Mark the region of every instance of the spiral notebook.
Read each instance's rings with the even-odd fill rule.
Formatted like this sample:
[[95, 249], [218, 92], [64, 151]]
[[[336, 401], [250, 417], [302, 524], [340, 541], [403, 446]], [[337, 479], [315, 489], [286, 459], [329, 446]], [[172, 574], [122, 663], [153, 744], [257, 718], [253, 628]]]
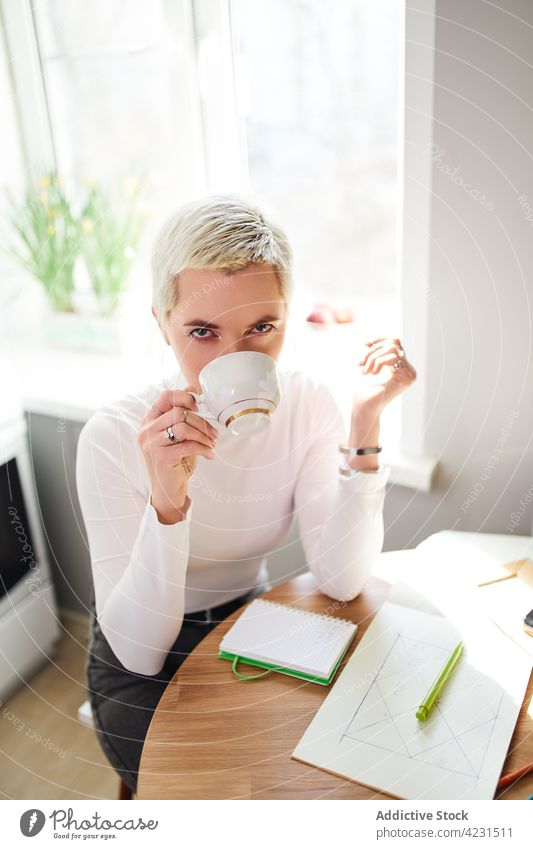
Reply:
[[[346, 619], [311, 612], [263, 599], [254, 599], [225, 635], [219, 646], [219, 657], [233, 661], [233, 671], [239, 678], [246, 679], [261, 677], [272, 670], [325, 685], [330, 684], [357, 630], [357, 625]], [[236, 667], [238, 662], [265, 668], [266, 672], [253, 676], [239, 674]]]

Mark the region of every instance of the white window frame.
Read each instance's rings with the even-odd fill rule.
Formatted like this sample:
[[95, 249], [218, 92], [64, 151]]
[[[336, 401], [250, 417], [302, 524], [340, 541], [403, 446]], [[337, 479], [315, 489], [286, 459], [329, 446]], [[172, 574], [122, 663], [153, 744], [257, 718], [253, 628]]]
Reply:
[[28, 0], [1, 0], [1, 13], [7, 47], [7, 54], [11, 64], [11, 69], [20, 133], [20, 139], [24, 163], [29, 176], [55, 167], [55, 159], [52, 134], [48, 113], [45, 87], [35, 35], [31, 6]]
[[433, 141], [433, 111], [436, 1], [428, 0], [423, 10], [408, 0], [405, 7], [401, 78], [404, 93], [400, 100], [399, 166], [401, 191], [399, 202], [400, 209], [398, 238], [399, 246], [398, 279], [402, 318], [402, 341], [409, 358], [417, 370], [417, 382], [401, 398], [401, 440], [398, 455], [393, 461], [391, 481], [427, 491], [432, 488], [438, 461], [429, 454], [426, 435], [427, 421], [427, 354], [428, 306], [431, 295], [430, 272], [432, 181], [432, 162], [426, 151]]

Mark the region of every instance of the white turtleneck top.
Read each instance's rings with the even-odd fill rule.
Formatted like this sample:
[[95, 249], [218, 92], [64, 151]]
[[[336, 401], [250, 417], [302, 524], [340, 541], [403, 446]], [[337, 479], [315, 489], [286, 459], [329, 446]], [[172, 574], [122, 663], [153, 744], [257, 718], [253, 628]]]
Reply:
[[[156, 676], [180, 631], [184, 614], [231, 601], [268, 580], [265, 561], [269, 552], [279, 547], [296, 513], [300, 537], [308, 566], [322, 592], [335, 600], [348, 601], [360, 592], [383, 545], [383, 503], [391, 467], [382, 465], [376, 472], [360, 472], [348, 479], [337, 471], [342, 458], [337, 445], [346, 442], [345, 426], [337, 402], [329, 389], [302, 371], [278, 371], [282, 397], [267, 429], [248, 436], [236, 436], [220, 427], [215, 459], [198, 458], [196, 469], [189, 481], [190, 504], [185, 519], [173, 525], [161, 524], [151, 502], [151, 482], [137, 438], [143, 416], [167, 385], [158, 382], [105, 406], [93, 414], [81, 430], [77, 453], [77, 490], [88, 537], [97, 617], [102, 631], [119, 661], [130, 671]], [[172, 381], [172, 388], [182, 388], [188, 383], [179, 371]]]

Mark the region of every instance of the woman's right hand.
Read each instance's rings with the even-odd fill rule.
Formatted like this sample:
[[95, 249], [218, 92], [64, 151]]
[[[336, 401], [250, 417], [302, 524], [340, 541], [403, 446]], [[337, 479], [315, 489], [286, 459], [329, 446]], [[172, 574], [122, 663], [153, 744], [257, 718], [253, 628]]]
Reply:
[[[199, 455], [213, 460], [215, 456], [213, 449], [218, 435], [216, 429], [198, 414], [196, 401], [187, 389], [195, 390], [192, 386], [181, 390], [165, 390], [154, 402], [142, 420], [138, 438], [148, 470], [151, 482], [151, 502], [162, 524], [173, 524], [184, 519], [190, 502], [187, 491], [189, 477], [186, 466], [193, 472]], [[169, 426], [179, 442], [173, 443], [166, 435], [164, 430]], [[183, 458], [188, 458], [185, 465], [181, 462]], [[183, 421], [186, 409], [187, 422]]]

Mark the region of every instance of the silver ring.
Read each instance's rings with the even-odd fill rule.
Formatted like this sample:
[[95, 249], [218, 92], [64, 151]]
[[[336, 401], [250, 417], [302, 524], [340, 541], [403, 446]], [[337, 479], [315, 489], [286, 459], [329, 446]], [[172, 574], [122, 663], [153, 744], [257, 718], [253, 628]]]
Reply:
[[166, 437], [172, 441], [173, 443], [177, 443], [179, 441], [175, 436], [173, 432], [171, 427], [170, 426], [166, 428], [164, 432]]
[[392, 370], [396, 371], [398, 369], [405, 365], [405, 352], [401, 343], [398, 347], [399, 351], [399, 358], [392, 366]]
[[188, 409], [185, 408], [184, 411], [184, 416], [182, 422], [187, 422]]

